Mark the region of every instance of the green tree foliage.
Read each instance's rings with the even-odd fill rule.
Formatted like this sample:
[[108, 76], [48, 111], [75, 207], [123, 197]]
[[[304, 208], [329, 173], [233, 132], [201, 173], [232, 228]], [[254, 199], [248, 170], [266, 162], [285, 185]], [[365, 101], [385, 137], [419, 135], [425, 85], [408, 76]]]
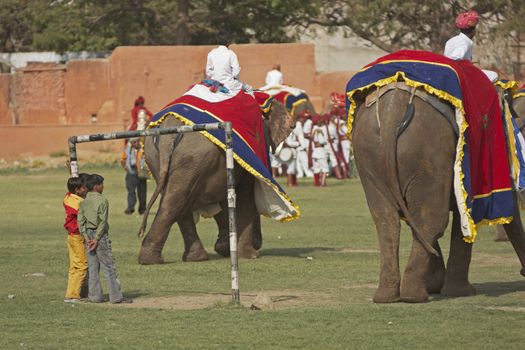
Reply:
[[67, 51], [79, 51], [83, 50], [98, 51], [110, 50], [121, 45], [160, 45], [215, 44], [215, 34], [222, 29], [230, 31], [236, 43], [261, 42], [289, 42], [295, 40], [299, 32], [292, 28], [305, 28], [308, 22], [320, 14], [320, 1], [282, 0], [264, 0], [260, 1], [248, 0], [194, 0], [113, 0], [109, 1], [101, 0], [1, 0], [0, 8], [0, 51], [11, 52], [36, 50]]
[[471, 9], [477, 10], [483, 19], [480, 28], [483, 36], [488, 36], [502, 30], [507, 31], [524, 32], [525, 25], [522, 19], [525, 12], [525, 0], [481, 0], [477, 1], [463, 0], [412, 0], [408, 1], [390, 0], [341, 0], [331, 1], [325, 0], [322, 5], [323, 15], [315, 23], [329, 27], [346, 27], [359, 36], [370, 41], [378, 47], [386, 51], [390, 52], [405, 48], [412, 49], [421, 49], [441, 52], [444, 44], [456, 30], [454, 26], [454, 20], [458, 13]]
[[47, 50], [58, 51], [107, 51], [121, 45], [166, 45], [215, 44], [215, 33], [222, 29], [230, 31], [236, 43], [260, 42], [292, 42], [313, 23], [329, 30], [342, 27], [371, 42], [381, 49], [391, 52], [403, 48], [441, 51], [445, 41], [455, 32], [454, 19], [458, 12], [474, 7], [481, 15], [480, 37], [490, 40], [503, 35], [519, 41], [519, 35], [525, 36], [525, 0], [305, 0], [102, 0], [0, 0], [0, 52]]

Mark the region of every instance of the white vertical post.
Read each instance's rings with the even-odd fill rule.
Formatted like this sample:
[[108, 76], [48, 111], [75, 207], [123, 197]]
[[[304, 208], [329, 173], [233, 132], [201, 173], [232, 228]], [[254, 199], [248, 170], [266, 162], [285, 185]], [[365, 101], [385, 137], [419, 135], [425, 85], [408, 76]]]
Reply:
[[237, 239], [236, 224], [235, 212], [236, 206], [236, 198], [234, 176], [233, 167], [234, 169], [233, 148], [232, 126], [230, 121], [224, 124], [225, 135], [226, 153], [227, 183], [227, 193], [229, 225], [230, 259], [231, 257], [231, 275], [232, 297], [232, 302], [236, 303], [240, 303], [239, 278], [238, 273]]

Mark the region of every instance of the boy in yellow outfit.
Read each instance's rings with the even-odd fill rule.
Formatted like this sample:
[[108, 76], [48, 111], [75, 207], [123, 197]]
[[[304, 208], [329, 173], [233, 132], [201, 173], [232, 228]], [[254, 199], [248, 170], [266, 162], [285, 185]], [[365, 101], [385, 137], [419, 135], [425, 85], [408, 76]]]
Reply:
[[87, 193], [86, 180], [89, 175], [84, 173], [76, 177], [69, 178], [67, 184], [68, 191], [65, 196], [63, 203], [66, 214], [64, 227], [68, 232], [67, 244], [69, 257], [69, 267], [67, 291], [66, 292], [64, 302], [78, 302], [81, 297], [82, 289], [86, 287], [86, 278], [88, 266], [83, 237], [79, 233], [77, 218], [80, 203], [85, 197]]

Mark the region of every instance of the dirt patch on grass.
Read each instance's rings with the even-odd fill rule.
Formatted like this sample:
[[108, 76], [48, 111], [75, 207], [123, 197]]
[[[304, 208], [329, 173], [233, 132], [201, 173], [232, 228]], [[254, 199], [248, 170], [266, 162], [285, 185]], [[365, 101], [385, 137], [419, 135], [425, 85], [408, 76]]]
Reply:
[[378, 254], [379, 252], [379, 250], [371, 249], [361, 249], [345, 248], [341, 248], [343, 249], [338, 249], [334, 250], [334, 252], [341, 253], [349, 253], [364, 254], [362, 253], [369, 254]]
[[492, 310], [496, 310], [508, 312], [520, 312], [525, 313], [525, 307], [488, 307], [485, 309]]
[[[230, 294], [222, 293], [196, 293], [190, 294], [147, 298], [143, 297], [135, 298], [132, 304], [115, 305], [107, 303], [94, 305], [117, 307], [138, 308], [146, 308], [170, 310], [195, 310], [208, 308], [223, 304], [228, 304], [232, 299]], [[312, 305], [323, 305], [331, 303], [331, 298], [327, 295], [321, 293], [287, 290], [273, 290], [269, 291], [240, 293], [241, 305], [250, 308], [256, 301], [257, 296], [265, 295], [272, 305], [268, 305], [268, 309], [277, 310]]]

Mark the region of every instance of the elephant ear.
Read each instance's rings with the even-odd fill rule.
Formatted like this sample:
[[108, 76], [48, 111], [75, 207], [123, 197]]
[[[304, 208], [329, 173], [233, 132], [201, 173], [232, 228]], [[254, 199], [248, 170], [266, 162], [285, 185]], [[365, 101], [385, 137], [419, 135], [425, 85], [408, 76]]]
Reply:
[[284, 141], [294, 128], [295, 118], [288, 113], [282, 103], [274, 100], [270, 111], [268, 120], [265, 123], [265, 134], [267, 143], [271, 146], [272, 154], [278, 144]]

